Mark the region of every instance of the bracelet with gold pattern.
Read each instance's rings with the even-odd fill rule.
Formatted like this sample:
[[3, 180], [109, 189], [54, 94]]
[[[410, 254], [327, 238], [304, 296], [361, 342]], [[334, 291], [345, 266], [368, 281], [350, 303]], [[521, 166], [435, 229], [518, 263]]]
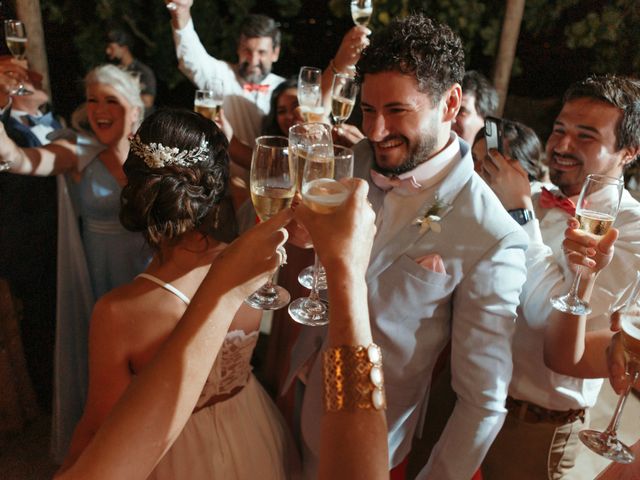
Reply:
[[343, 410], [352, 411], [358, 409], [371, 409], [380, 410], [386, 408], [386, 404], [382, 366], [382, 357], [380, 348], [374, 344], [367, 346], [344, 346], [328, 348], [323, 354], [324, 407], [326, 412], [335, 412]]

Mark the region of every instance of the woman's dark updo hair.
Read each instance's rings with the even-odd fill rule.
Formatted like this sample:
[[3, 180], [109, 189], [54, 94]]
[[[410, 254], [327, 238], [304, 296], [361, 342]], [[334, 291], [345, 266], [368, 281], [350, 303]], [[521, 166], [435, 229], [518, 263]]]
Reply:
[[128, 181], [121, 194], [120, 220], [126, 229], [144, 234], [146, 240], [151, 247], [158, 251], [162, 241], [175, 242], [184, 233], [197, 230], [206, 235], [214, 233], [217, 208], [225, 195], [229, 176], [227, 146], [227, 139], [214, 122], [194, 112], [176, 109], [163, 109], [152, 114], [144, 120], [136, 134], [144, 145], [155, 143], [185, 151], [199, 148], [204, 137], [208, 144], [209, 153], [206, 159], [189, 166], [172, 164], [157, 168], [150, 168], [139, 155], [131, 150], [123, 167]]

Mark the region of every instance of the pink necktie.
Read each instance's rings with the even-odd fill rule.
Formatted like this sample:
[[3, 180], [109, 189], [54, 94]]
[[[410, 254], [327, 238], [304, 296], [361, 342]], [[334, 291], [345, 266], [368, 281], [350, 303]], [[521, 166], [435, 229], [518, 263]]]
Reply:
[[542, 187], [541, 192], [539, 199], [539, 206], [546, 209], [555, 208], [559, 208], [563, 210], [572, 216], [575, 216], [576, 207], [574, 203], [568, 198], [556, 195], [551, 192], [544, 187]]
[[410, 177], [401, 179], [398, 176], [388, 177], [374, 170], [370, 170], [370, 175], [373, 182], [376, 186], [385, 192], [393, 188], [401, 187], [411, 192], [416, 192], [420, 190], [421, 186], [415, 179], [415, 177], [411, 176]]

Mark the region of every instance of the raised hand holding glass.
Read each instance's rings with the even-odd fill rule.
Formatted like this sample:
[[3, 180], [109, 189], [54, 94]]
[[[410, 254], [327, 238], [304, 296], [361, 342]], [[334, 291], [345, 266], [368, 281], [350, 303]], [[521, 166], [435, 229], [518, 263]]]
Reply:
[[[288, 141], [287, 137], [271, 136], [257, 137], [252, 157], [250, 176], [251, 199], [257, 214], [261, 221], [266, 221], [281, 210], [290, 207], [295, 192], [295, 180], [296, 172], [292, 161], [288, 153]], [[266, 310], [275, 310], [283, 307], [289, 303], [290, 295], [285, 289], [269, 280], [265, 285], [244, 301], [254, 308]]]
[[[582, 188], [576, 208], [576, 217], [580, 223], [580, 229], [596, 237], [605, 235], [615, 220], [617, 214], [624, 185], [622, 179], [600, 175], [591, 174], [587, 176]], [[560, 311], [577, 315], [588, 315], [591, 311], [589, 305], [578, 296], [578, 292], [582, 271], [579, 266], [572, 285], [568, 294], [551, 297], [550, 301], [554, 308]]]

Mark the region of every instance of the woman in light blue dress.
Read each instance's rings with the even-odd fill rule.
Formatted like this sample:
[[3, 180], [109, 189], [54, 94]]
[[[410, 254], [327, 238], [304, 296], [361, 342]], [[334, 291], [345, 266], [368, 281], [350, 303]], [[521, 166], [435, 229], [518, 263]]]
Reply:
[[93, 69], [85, 79], [87, 101], [86, 112], [91, 134], [85, 134], [67, 130], [57, 133], [53, 142], [41, 148], [19, 149], [0, 127], [0, 163], [9, 164], [11, 173], [31, 175], [58, 175], [59, 214], [58, 237], [57, 311], [52, 438], [52, 453], [55, 461], [61, 462], [65, 455], [75, 426], [81, 416], [87, 392], [88, 330], [90, 316], [95, 301], [108, 291], [131, 280], [147, 266], [151, 255], [140, 236], [125, 230], [118, 219], [121, 188], [127, 181], [122, 169], [129, 149], [128, 137], [138, 128], [143, 111], [138, 80], [111, 64]]

